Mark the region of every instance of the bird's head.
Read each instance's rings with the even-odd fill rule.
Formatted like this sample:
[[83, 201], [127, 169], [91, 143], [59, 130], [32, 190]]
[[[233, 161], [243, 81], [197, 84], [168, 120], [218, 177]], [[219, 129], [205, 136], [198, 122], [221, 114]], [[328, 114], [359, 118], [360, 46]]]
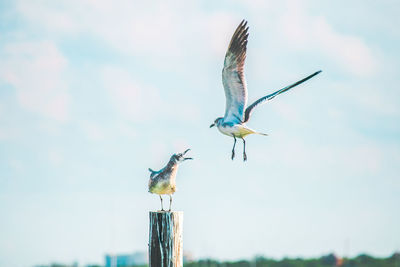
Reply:
[[221, 123], [223, 120], [222, 116], [221, 118], [220, 116], [219, 118], [215, 119], [214, 123], [211, 124], [210, 127], [211, 128], [218, 125], [220, 121]]
[[175, 159], [175, 162], [182, 162], [186, 160], [193, 160], [193, 158], [189, 157], [185, 157], [185, 154], [189, 151], [191, 150], [189, 149], [188, 149], [183, 152], [184, 153], [180, 153], [174, 154], [172, 157], [174, 161]]

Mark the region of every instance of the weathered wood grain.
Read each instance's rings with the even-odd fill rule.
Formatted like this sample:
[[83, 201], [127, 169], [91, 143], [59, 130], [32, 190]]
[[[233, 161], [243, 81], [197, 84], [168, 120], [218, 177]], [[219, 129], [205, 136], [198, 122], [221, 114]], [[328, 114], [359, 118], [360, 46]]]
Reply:
[[149, 241], [149, 267], [183, 267], [183, 241], [182, 237], [183, 217], [183, 212], [177, 211], [171, 212], [150, 212], [149, 215], [150, 220]]

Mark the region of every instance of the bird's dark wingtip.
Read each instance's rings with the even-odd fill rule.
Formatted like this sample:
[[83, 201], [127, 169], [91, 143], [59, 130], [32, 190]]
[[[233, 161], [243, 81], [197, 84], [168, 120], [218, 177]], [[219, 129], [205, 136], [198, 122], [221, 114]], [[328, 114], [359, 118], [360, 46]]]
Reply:
[[308, 78], [311, 78], [317, 75], [323, 71], [321, 70], [318, 71], [309, 76]]
[[239, 25], [240, 27], [245, 28], [247, 25], [248, 21], [246, 19], [242, 19], [242, 20]]

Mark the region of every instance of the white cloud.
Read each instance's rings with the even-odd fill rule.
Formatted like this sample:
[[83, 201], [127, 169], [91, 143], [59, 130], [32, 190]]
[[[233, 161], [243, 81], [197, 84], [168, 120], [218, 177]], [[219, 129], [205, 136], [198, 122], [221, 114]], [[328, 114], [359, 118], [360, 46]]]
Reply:
[[155, 112], [160, 111], [162, 102], [158, 92], [155, 88], [135, 81], [130, 73], [119, 67], [107, 66], [101, 71], [103, 79], [104, 85], [109, 92], [115, 109], [117, 110], [127, 118], [132, 121], [144, 121], [154, 116]]
[[105, 129], [104, 129], [99, 125], [90, 121], [85, 121], [81, 123], [80, 122], [81, 127], [88, 138], [93, 141], [100, 141], [105, 139], [106, 137]]
[[[241, 18], [236, 18], [232, 12], [205, 12], [197, 2], [181, 1], [153, 1], [149, 2], [124, 0], [113, 2], [103, 0], [97, 1], [90, 0], [78, 1], [59, 1], [55, 4], [49, 1], [34, 2], [19, 0], [17, 5], [17, 9], [29, 23], [57, 35], [64, 34], [83, 34], [96, 37], [121, 53], [132, 55], [152, 55], [147, 59], [157, 66], [165, 67], [179, 60], [189, 48], [187, 38], [195, 38], [200, 43], [221, 55], [226, 51], [226, 36]], [[266, 23], [265, 14], [269, 15], [269, 23], [278, 22], [276, 26], [293, 46], [302, 49], [309, 49], [318, 50], [341, 67], [352, 74], [363, 76], [371, 74], [378, 69], [379, 62], [371, 48], [360, 38], [355, 35], [343, 34], [334, 29], [324, 17], [310, 16], [306, 11], [306, 3], [302, 1], [287, 1], [284, 5], [285, 13], [276, 15], [282, 8], [281, 4], [258, 1], [246, 1], [244, 7], [252, 11], [254, 19], [260, 23]], [[179, 14], [184, 9], [186, 14]], [[192, 19], [185, 19], [186, 15]], [[198, 25], [195, 21], [202, 21]]]
[[379, 68], [379, 62], [371, 48], [360, 38], [354, 35], [343, 34], [335, 30], [324, 17], [319, 17], [308, 15], [304, 10], [305, 4], [301, 1], [291, 1], [287, 3], [287, 12], [280, 19], [280, 23], [283, 27], [283, 32], [286, 37], [293, 45], [299, 49], [305, 49], [307, 48], [321, 51], [326, 56], [340, 65], [340, 67], [355, 75], [364, 76], [372, 74]]
[[[207, 13], [200, 7], [198, 2], [177, 0], [173, 1], [134, 1], [122, 0], [114, 2], [103, 0], [95, 1], [91, 0], [77, 1], [58, 1], [57, 4], [49, 1], [43, 1], [39, 4], [35, 2], [19, 0], [16, 8], [26, 21], [41, 32], [54, 36], [71, 35], [86, 35], [92, 37], [109, 46], [116, 51], [125, 55], [146, 56], [146, 61], [163, 68], [168, 68], [175, 63], [183, 61], [183, 56], [195, 46], [199, 45], [223, 55], [229, 41], [226, 33], [232, 31], [241, 18], [235, 18], [228, 12]], [[185, 13], [180, 12], [185, 9]]]
[[278, 103], [275, 102], [269, 103], [274, 111], [285, 119], [286, 121], [290, 121], [298, 123], [304, 125], [306, 121], [299, 113], [294, 106], [287, 104], [282, 101]]
[[136, 138], [138, 134], [137, 133], [136, 129], [131, 125], [126, 123], [120, 122], [116, 124], [116, 129], [121, 136], [133, 139], [134, 138]]
[[[327, 179], [329, 177], [336, 179], [340, 179], [344, 174], [359, 177], [365, 175], [377, 175], [383, 171], [385, 161], [390, 159], [387, 149], [379, 144], [360, 135], [349, 131], [346, 136], [351, 144], [344, 143], [340, 145], [328, 142], [324, 144], [315, 145], [308, 143], [302, 139], [284, 132], [274, 132], [272, 138], [280, 141], [271, 146], [269, 153], [274, 156], [270, 158], [270, 164], [281, 166], [288, 169], [296, 169], [300, 172], [321, 172], [325, 173]], [[265, 160], [264, 151], [259, 148], [255, 148], [257, 152], [259, 160]]]
[[325, 19], [321, 17], [315, 20], [314, 36], [318, 46], [329, 55], [333, 55], [333, 58], [340, 62], [340, 64], [350, 72], [359, 75], [369, 75], [375, 72], [378, 67], [377, 59], [375, 58], [371, 49], [358, 37], [345, 35], [335, 32]]
[[151, 53], [163, 58], [166, 56], [179, 55], [180, 47], [175, 25], [177, 25], [176, 17], [168, 4], [163, 2], [152, 5], [140, 2], [122, 1], [117, 4], [107, 1], [87, 1], [91, 14], [85, 22], [87, 32], [95, 34], [118, 50], [128, 54]]
[[332, 82], [326, 86], [326, 89], [334, 92], [340, 98], [345, 99], [350, 102], [353, 103], [351, 108], [354, 108], [354, 104], [356, 104], [362, 108], [365, 113], [371, 113], [375, 115], [385, 116], [389, 115], [391, 116], [400, 114], [400, 108], [398, 104], [398, 92], [389, 87], [389, 89], [384, 83], [380, 84], [375, 82], [366, 83], [357, 81], [355, 82], [343, 82]]
[[8, 43], [3, 47], [4, 59], [0, 68], [0, 78], [14, 87], [16, 91], [17, 99], [20, 105], [27, 110], [38, 113], [46, 117], [60, 121], [64, 121], [68, 119], [68, 108], [70, 100], [65, 82], [62, 78], [62, 75], [67, 63], [64, 57], [53, 43], [48, 41], [43, 41], [39, 42], [26, 42]]
[[178, 56], [180, 52], [180, 41], [177, 35], [177, 26], [179, 23], [173, 9], [170, 4], [162, 1], [155, 3], [149, 3], [141, 1], [116, 1], [118, 2], [84, 0], [86, 1], [58, 1], [56, 5], [52, 2], [44, 1], [40, 4], [29, 1], [19, 1], [17, 5], [18, 10], [26, 20], [42, 30], [58, 35], [63, 34], [84, 34], [96, 37], [110, 45], [119, 52], [130, 54], [150, 53], [161, 58], [172, 56], [170, 55]]
[[74, 20], [73, 19], [67, 11], [66, 13], [68, 7], [67, 2], [63, 3], [59, 1], [54, 5], [55, 2], [43, 1], [38, 1], [34, 2], [28, 1], [16, 1], [16, 6], [18, 11], [23, 15], [25, 19], [31, 22], [30, 26], [35, 26], [39, 25], [45, 27], [41, 29], [46, 29], [54, 31], [63, 32], [63, 33], [67, 32], [71, 33], [76, 32], [79, 26], [78, 21]]
[[[361, 88], [362, 92], [355, 92], [351, 94], [354, 95], [354, 98], [358, 98], [361, 104], [368, 108], [369, 110], [373, 110], [375, 113], [387, 115], [398, 115], [400, 112], [400, 107], [398, 104], [398, 96], [394, 95], [396, 94], [395, 90], [394, 90], [387, 94], [382, 93], [382, 86], [378, 86], [374, 87], [370, 86], [365, 86], [367, 87]], [[359, 93], [356, 96], [355, 93]]]
[[221, 56], [221, 64], [223, 61], [223, 56], [224, 56], [230, 41], [230, 34], [233, 34], [234, 30], [237, 26], [240, 20], [235, 18], [229, 13], [220, 12], [212, 15], [206, 20], [205, 26], [203, 30], [205, 36], [203, 38], [208, 40], [207, 42], [210, 47], [212, 52], [217, 56]]

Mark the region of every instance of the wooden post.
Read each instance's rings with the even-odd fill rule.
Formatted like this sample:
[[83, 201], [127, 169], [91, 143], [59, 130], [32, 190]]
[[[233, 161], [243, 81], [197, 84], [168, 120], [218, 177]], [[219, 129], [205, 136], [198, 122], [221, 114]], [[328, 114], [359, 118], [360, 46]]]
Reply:
[[182, 237], [183, 217], [183, 212], [179, 211], [174, 211], [172, 212], [150, 212], [149, 215], [150, 219], [149, 242], [149, 267], [183, 267], [183, 241]]

